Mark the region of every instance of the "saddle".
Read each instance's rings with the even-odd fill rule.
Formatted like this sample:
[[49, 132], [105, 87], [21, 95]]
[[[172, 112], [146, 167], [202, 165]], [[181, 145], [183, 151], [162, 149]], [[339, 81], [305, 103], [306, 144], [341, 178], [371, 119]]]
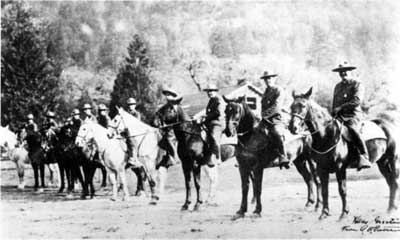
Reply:
[[[362, 121], [359, 126], [359, 131], [362, 141], [366, 141], [374, 139], [383, 139], [387, 140], [387, 138], [384, 132], [378, 125], [371, 121]], [[344, 124], [341, 133], [343, 137], [347, 142], [351, 142], [352, 141], [351, 136], [348, 129]]]

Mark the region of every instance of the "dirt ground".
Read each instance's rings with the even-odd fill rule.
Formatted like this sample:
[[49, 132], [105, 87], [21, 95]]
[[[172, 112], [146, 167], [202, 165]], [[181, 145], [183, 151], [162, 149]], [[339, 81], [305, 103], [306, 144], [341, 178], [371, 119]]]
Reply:
[[[47, 188], [44, 193], [34, 193], [31, 186], [33, 182], [31, 169], [28, 167], [26, 175], [28, 187], [23, 191], [16, 191], [17, 179], [15, 169], [3, 167], [11, 163], [2, 162], [1, 181], [1, 239], [10, 238], [33, 238], [37, 239], [50, 238], [171, 238], [349, 238], [383, 238], [390, 237], [400, 239], [400, 216], [399, 211], [390, 215], [386, 213], [388, 202], [388, 188], [384, 179], [380, 177], [377, 167], [359, 173], [349, 169], [348, 196], [350, 214], [348, 218], [340, 222], [337, 221], [341, 211], [341, 204], [333, 174], [330, 186], [330, 207], [332, 216], [324, 221], [318, 221], [319, 212], [304, 207], [306, 200], [306, 187], [301, 177], [294, 168], [288, 170], [268, 169], [264, 173], [263, 192], [263, 209], [262, 218], [254, 219], [250, 217], [255, 205], [249, 205], [249, 212], [246, 218], [232, 221], [231, 217], [239, 207], [241, 194], [239, 174], [232, 160], [220, 166], [220, 181], [217, 198], [218, 206], [208, 206], [198, 212], [179, 211], [185, 197], [182, 171], [178, 165], [169, 170], [166, 190], [157, 206], [148, 205], [149, 199], [145, 197], [133, 197], [128, 201], [110, 201], [110, 187], [98, 192], [94, 200], [79, 200], [79, 193], [75, 193], [74, 198], [65, 198], [66, 194], [57, 194], [57, 188]], [[136, 180], [133, 174], [129, 173], [130, 192], [134, 193]], [[204, 175], [202, 184], [205, 197], [208, 179]], [[100, 186], [99, 171], [96, 175], [96, 185]], [[384, 223], [376, 221], [392, 221]]]

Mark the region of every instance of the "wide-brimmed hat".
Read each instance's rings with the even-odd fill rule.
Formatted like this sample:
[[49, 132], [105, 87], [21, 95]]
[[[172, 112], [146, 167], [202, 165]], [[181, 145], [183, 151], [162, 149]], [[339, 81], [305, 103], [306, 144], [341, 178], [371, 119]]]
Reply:
[[29, 119], [33, 120], [34, 118], [33, 114], [28, 114], [27, 117], [27, 119]]
[[173, 89], [171, 88], [167, 88], [163, 90], [162, 89], [162, 94], [166, 96], [171, 95], [169, 96], [178, 97], [178, 93]]
[[87, 103], [85, 105], [84, 103], [83, 110], [92, 109], [91, 105]]
[[79, 115], [80, 113], [79, 109], [75, 109], [77, 108], [73, 109], [72, 114], [72, 116]]
[[166, 97], [167, 101], [173, 103], [177, 104], [181, 102], [183, 98], [182, 96], [178, 95], [177, 96], [167, 95]]
[[51, 111], [48, 111], [46, 115], [46, 116], [50, 118], [54, 118], [55, 117], [55, 113]]
[[278, 76], [279, 75], [272, 73], [267, 72], [269, 71], [264, 71], [263, 75], [259, 78], [262, 79], [266, 79]]
[[345, 61], [343, 63], [339, 64], [337, 68], [332, 69], [333, 72], [337, 72], [352, 71], [352, 70], [356, 69], [356, 67], [349, 65], [349, 63]]
[[103, 110], [107, 110], [107, 106], [106, 108], [105, 104], [99, 104], [98, 109], [99, 111]]
[[219, 91], [219, 90], [216, 84], [212, 83], [210, 83], [202, 90], [205, 91]]
[[132, 105], [137, 103], [135, 99], [134, 98], [130, 98], [127, 100], [127, 104], [130, 105]]

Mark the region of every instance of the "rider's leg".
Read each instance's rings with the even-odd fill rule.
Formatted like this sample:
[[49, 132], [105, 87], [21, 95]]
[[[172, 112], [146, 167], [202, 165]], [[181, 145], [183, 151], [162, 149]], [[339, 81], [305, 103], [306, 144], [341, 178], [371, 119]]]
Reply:
[[350, 121], [346, 123], [347, 126], [353, 142], [357, 148], [358, 150], [359, 155], [358, 162], [358, 170], [371, 167], [371, 163], [370, 163], [365, 142], [361, 139], [361, 137], [356, 128], [356, 124], [352, 121]]
[[170, 157], [169, 158], [169, 164], [174, 165], [181, 161], [178, 154], [178, 142], [174, 133], [173, 129], [170, 129], [166, 134], [166, 141], [168, 145], [167, 149], [166, 149]]
[[278, 123], [276, 123], [270, 128], [270, 132], [269, 133], [273, 140], [277, 145], [278, 148], [277, 149], [279, 156], [278, 155], [279, 162], [279, 166], [282, 167], [282, 166], [286, 168], [287, 169], [289, 168], [289, 164], [290, 162], [287, 157], [284, 143], [284, 127], [282, 124]]
[[135, 145], [134, 140], [133, 142], [129, 132], [128, 130], [125, 134], [126, 134], [127, 151], [128, 157], [128, 165], [132, 165], [134, 167], [139, 167], [142, 165], [138, 159], [137, 148]]
[[217, 125], [212, 125], [208, 127], [209, 131], [209, 138], [211, 155], [208, 159], [207, 164], [209, 167], [213, 167], [221, 162], [220, 157], [220, 140], [222, 132], [222, 130], [221, 126]]

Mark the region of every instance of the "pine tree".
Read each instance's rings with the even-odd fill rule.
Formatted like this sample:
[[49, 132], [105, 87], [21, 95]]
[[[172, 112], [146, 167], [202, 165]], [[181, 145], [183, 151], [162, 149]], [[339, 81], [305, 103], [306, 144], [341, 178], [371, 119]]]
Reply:
[[149, 77], [150, 63], [146, 46], [142, 39], [138, 35], [134, 35], [133, 39], [130, 43], [127, 49], [128, 51], [128, 56], [120, 68], [114, 83], [113, 90], [111, 94], [110, 115], [113, 116], [116, 114], [116, 110], [115, 106], [126, 106], [127, 99], [131, 97], [135, 98], [137, 102], [137, 108], [142, 114], [143, 120], [149, 122], [154, 114], [158, 101], [160, 98], [160, 90], [159, 86], [152, 82]]
[[2, 125], [10, 124], [14, 129], [20, 126], [25, 120], [28, 113], [33, 113], [40, 123], [46, 111], [50, 110], [54, 111], [57, 106], [58, 86], [58, 80], [61, 70], [60, 66], [48, 56], [47, 52], [49, 43], [44, 34], [47, 30], [46, 25], [34, 18], [29, 9], [26, 8], [23, 2], [11, 2], [3, 7], [3, 11], [1, 24], [2, 30], [1, 77], [1, 119]]

